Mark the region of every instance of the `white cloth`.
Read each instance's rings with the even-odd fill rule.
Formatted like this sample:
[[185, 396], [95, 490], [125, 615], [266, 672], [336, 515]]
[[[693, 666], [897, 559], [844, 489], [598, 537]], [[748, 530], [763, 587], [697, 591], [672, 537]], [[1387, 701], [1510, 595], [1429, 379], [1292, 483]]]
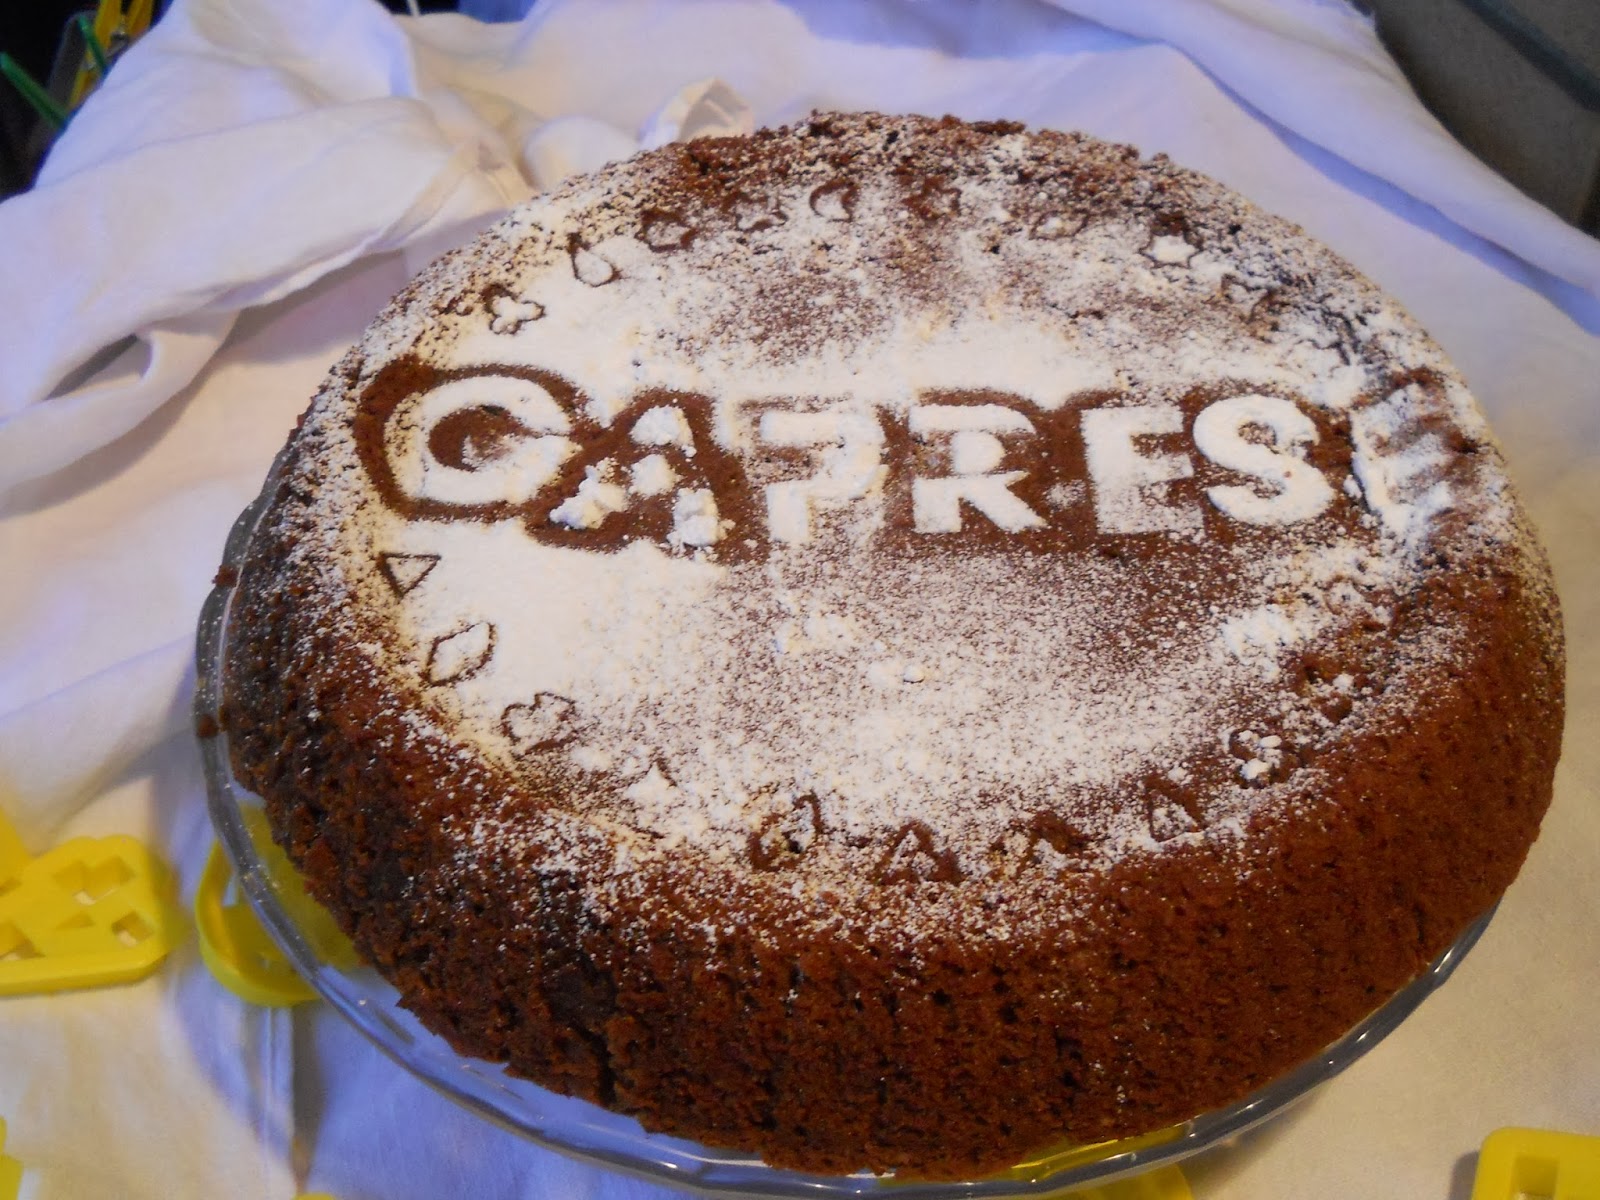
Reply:
[[[35, 190], [0, 210], [0, 800], [35, 849], [68, 832], [131, 831], [162, 846], [191, 892], [210, 840], [185, 718], [193, 624], [227, 533], [322, 374], [424, 257], [540, 185], [677, 133], [742, 125], [792, 119], [817, 106], [1017, 118], [1128, 141], [1210, 173], [1326, 240], [1408, 305], [1460, 364], [1498, 427], [1556, 562], [1572, 636], [1572, 731], [1547, 833], [1483, 943], [1448, 987], [1366, 1061], [1270, 1132], [1192, 1168], [1198, 1196], [1443, 1195], [1455, 1165], [1496, 1124], [1600, 1127], [1600, 1035], [1583, 1013], [1600, 985], [1592, 924], [1600, 859], [1599, 753], [1580, 734], [1600, 719], [1600, 571], [1594, 551], [1600, 481], [1600, 248], [1512, 192], [1436, 131], [1356, 16], [1326, 0], [971, 6], [958, 3], [546, 2], [521, 24], [490, 27], [452, 16], [399, 21], [360, 0], [180, 0], [72, 123]], [[253, 1013], [211, 984], [190, 945], [150, 982], [115, 991], [0, 1001], [0, 1110], [35, 1197], [290, 1196], [301, 1185], [342, 1197], [626, 1197], [667, 1193], [543, 1152], [458, 1111], [381, 1058], [325, 1009]]]
[[1531, 264], [1594, 294], [1600, 294], [1600, 261], [1594, 240], [1545, 211], [1530, 212], [1526, 196], [1462, 148], [1420, 104], [1409, 102], [1409, 84], [1372, 34], [1370, 22], [1342, 0], [1277, 5], [1241, 0], [1060, 0], [1061, 6], [1133, 36], [1156, 39], [1180, 49], [1246, 103], [1286, 129], [1436, 209], [1462, 228], [1514, 252]]
[[[131, 53], [49, 160], [35, 189], [0, 207], [0, 294], [15, 300], [11, 344], [0, 362], [0, 486], [52, 472], [122, 435], [192, 380], [226, 335], [237, 310], [291, 294], [343, 264], [390, 249], [423, 247], [419, 263], [463, 240], [476, 226], [533, 193], [519, 166], [542, 185], [636, 151], [642, 142], [600, 123], [576, 118], [546, 126], [501, 98], [474, 95], [463, 81], [440, 82], [431, 68], [457, 66], [446, 50], [414, 52], [398, 26], [376, 7], [285, 4], [267, 22], [244, 6], [178, 7]], [[685, 88], [642, 131], [645, 146], [706, 132], [749, 132], [749, 110], [723, 86], [705, 81]], [[69, 381], [97, 356], [123, 349], [115, 366], [72, 388]], [[29, 235], [39, 227], [72, 230], [70, 237], [42, 240]], [[497, 129], [472, 105], [475, 99], [499, 120]], [[174, 129], [143, 118], [181, 117]], [[268, 175], [261, 163], [286, 164]], [[525, 130], [527, 145], [508, 139]]]

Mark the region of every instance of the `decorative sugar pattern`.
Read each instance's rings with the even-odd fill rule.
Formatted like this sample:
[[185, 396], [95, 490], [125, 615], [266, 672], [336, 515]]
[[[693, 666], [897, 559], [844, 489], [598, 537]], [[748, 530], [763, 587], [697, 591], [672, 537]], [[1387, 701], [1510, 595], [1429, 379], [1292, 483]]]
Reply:
[[386, 554], [379, 555], [379, 568], [394, 590], [395, 594], [402, 597], [421, 584], [440, 560], [437, 554]]
[[1447, 633], [1393, 646], [1428, 549], [1472, 529], [1491, 544], [1514, 538], [1497, 458], [1449, 366], [1394, 306], [1297, 233], [1193, 175], [1083, 145], [1102, 184], [1083, 190], [1044, 168], [1037, 141], [998, 137], [987, 157], [899, 171], [892, 140], [842, 150], [882, 170], [794, 157], [787, 167], [719, 165], [725, 146], [674, 151], [580, 182], [523, 210], [419, 282], [409, 306], [367, 337], [360, 379], [310, 420], [344, 474], [349, 544], [384, 547], [374, 562], [330, 541], [325, 551], [386, 584], [378, 613], [393, 688], [427, 692], [443, 738], [511, 771], [580, 779], [585, 809], [643, 855], [695, 851], [763, 873], [848, 871], [888, 888], [1079, 871], [1123, 857], [1241, 835], [1391, 683], [1451, 653]]

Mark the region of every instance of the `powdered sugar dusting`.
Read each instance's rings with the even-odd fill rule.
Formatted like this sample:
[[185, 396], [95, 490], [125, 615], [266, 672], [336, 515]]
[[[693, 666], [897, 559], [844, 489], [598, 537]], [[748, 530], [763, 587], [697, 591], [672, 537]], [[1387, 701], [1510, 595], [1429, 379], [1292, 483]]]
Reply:
[[[733, 178], [726, 197], [674, 193], [672, 153], [586, 179], [514, 213], [475, 248], [436, 267], [362, 344], [362, 376], [312, 412], [308, 435], [325, 441], [320, 498], [341, 526], [315, 551], [337, 561], [340, 585], [376, 615], [375, 657], [397, 693], [419, 695], [418, 726], [511, 777], [566, 780], [572, 809], [538, 836], [549, 854], [559, 828], [601, 831], [619, 881], [651, 856], [692, 854], [755, 875], [794, 868], [798, 887], [1001, 882], [1022, 872], [1071, 873], [1172, 846], [1238, 838], [1366, 699], [1358, 682], [1446, 518], [1468, 516], [1485, 543], [1516, 537], [1498, 461], [1469, 398], [1430, 342], [1388, 301], [1293, 231], [1193, 175], [1073, 143], [1049, 152], [1091, 160], [1117, 182], [1099, 200], [1036, 181], [1041, 144], [1013, 135], [947, 165], [947, 182], [913, 192], [889, 171], [841, 172], [788, 136], [788, 169]], [[415, 361], [441, 373], [379, 413], [378, 468], [345, 432], [388, 365]], [[487, 816], [458, 831], [465, 854], [497, 854], [534, 836], [525, 824]], [[1399, 675], [1452, 652], [1446, 629], [1390, 662]], [[1342, 646], [1349, 673], [1307, 678], [1297, 655]], [[889, 153], [844, 138], [866, 160]]]

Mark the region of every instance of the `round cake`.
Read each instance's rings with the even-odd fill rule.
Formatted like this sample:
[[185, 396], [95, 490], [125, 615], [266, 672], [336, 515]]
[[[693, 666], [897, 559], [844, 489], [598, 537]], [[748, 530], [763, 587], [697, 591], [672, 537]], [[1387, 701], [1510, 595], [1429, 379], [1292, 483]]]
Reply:
[[333, 371], [289, 442], [236, 580], [219, 717], [238, 779], [263, 797], [276, 834], [317, 895], [422, 1020], [462, 1050], [665, 1131], [803, 1169], [973, 1177], [1054, 1142], [1135, 1135], [1235, 1101], [1326, 1046], [1419, 973], [1511, 884], [1548, 804], [1562, 727], [1563, 649], [1549, 572], [1476, 405], [1438, 349], [1392, 301], [1299, 230], [1191, 171], [1083, 136], [943, 119], [824, 115], [782, 130], [669, 146], [576, 180], [527, 205], [417, 278]]

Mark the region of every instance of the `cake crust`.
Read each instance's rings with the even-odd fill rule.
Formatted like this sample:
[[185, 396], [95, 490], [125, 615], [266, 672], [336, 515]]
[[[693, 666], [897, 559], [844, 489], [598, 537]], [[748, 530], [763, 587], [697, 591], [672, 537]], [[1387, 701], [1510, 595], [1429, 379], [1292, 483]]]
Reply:
[[923, 118], [824, 115], [784, 130], [670, 146], [565, 185], [423, 273], [334, 370], [291, 440], [231, 601], [221, 718], [237, 778], [263, 797], [276, 834], [319, 897], [422, 1020], [462, 1050], [668, 1131], [808, 1170], [974, 1177], [1054, 1142], [1132, 1136], [1238, 1100], [1334, 1040], [1413, 977], [1511, 884], [1548, 804], [1562, 726], [1563, 649], [1550, 574], [1476, 406], [1441, 353], [1392, 302], [1306, 235], [1193, 172], [1082, 136]]

